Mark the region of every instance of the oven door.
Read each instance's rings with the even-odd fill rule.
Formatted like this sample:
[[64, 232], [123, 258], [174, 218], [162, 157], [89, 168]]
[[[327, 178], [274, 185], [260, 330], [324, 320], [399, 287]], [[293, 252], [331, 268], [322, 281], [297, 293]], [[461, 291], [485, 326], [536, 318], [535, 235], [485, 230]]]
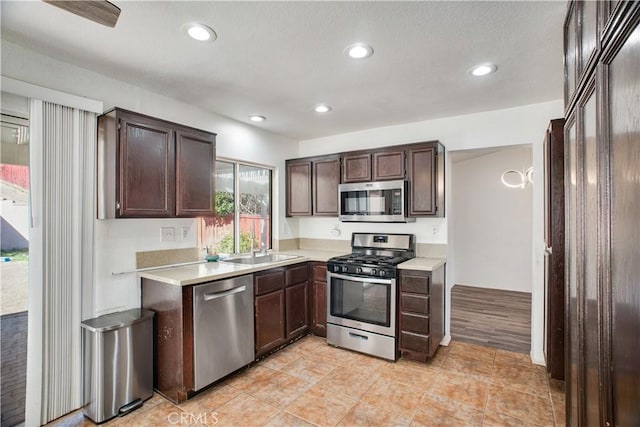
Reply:
[[327, 323], [349, 327], [394, 337], [396, 336], [396, 279], [379, 279], [337, 274], [328, 272]]

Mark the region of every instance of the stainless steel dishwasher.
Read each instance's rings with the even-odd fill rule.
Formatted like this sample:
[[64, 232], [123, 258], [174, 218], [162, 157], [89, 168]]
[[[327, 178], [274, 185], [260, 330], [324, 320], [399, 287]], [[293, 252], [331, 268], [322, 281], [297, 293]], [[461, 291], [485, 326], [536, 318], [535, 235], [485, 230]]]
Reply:
[[195, 390], [199, 390], [215, 381], [248, 364], [254, 360], [254, 312], [253, 289], [253, 275], [246, 275], [238, 277], [197, 285], [193, 289], [194, 366]]

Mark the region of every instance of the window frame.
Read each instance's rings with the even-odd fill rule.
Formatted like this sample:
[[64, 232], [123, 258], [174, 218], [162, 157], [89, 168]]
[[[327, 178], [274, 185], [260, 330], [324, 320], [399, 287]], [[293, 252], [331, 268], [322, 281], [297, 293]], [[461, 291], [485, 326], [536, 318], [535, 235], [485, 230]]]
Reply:
[[[241, 235], [240, 224], [240, 166], [246, 166], [264, 169], [269, 172], [269, 203], [268, 210], [269, 224], [267, 244], [266, 250], [271, 250], [273, 247], [273, 185], [274, 173], [276, 168], [273, 166], [225, 157], [216, 157], [215, 161], [227, 163], [233, 165], [234, 177], [234, 181], [233, 185], [234, 191], [234, 214], [233, 225], [234, 247], [234, 254], [240, 253], [240, 239]], [[216, 187], [215, 194], [219, 191]]]

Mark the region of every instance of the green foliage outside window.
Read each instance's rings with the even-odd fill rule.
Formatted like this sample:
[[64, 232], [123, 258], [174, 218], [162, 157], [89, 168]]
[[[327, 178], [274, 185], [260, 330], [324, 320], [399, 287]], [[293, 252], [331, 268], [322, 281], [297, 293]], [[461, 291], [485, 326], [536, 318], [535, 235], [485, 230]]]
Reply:
[[232, 193], [223, 191], [221, 192], [216, 192], [215, 197], [215, 203], [216, 215], [221, 217], [225, 217], [234, 213], [234, 197]]
[[[233, 235], [229, 234], [222, 239], [217, 243], [217, 253], [234, 253]], [[239, 250], [241, 253], [245, 252], [249, 252], [251, 249], [251, 238], [250, 233], [246, 232], [240, 232], [240, 248]]]

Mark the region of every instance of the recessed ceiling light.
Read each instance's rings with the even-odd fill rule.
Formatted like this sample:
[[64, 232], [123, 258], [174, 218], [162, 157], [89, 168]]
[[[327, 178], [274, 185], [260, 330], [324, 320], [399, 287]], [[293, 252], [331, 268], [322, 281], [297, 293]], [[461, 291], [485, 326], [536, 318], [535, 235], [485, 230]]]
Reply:
[[252, 115], [248, 117], [250, 118], [249, 119], [254, 122], [261, 122], [266, 120], [266, 117], [265, 117], [261, 115]]
[[483, 63], [472, 67], [468, 70], [468, 74], [477, 77], [485, 76], [492, 73], [496, 72], [497, 68], [496, 64], [488, 63]]
[[314, 111], [315, 111], [319, 113], [326, 113], [331, 111], [332, 109], [329, 105], [323, 104], [319, 104], [315, 106]]
[[364, 59], [372, 56], [373, 52], [373, 48], [365, 43], [355, 43], [350, 45], [345, 48], [344, 53], [348, 57], [354, 59]]
[[183, 31], [188, 35], [195, 40], [200, 41], [207, 41], [211, 42], [216, 40], [217, 36], [213, 29], [205, 25], [193, 22], [191, 23], [183, 24]]

